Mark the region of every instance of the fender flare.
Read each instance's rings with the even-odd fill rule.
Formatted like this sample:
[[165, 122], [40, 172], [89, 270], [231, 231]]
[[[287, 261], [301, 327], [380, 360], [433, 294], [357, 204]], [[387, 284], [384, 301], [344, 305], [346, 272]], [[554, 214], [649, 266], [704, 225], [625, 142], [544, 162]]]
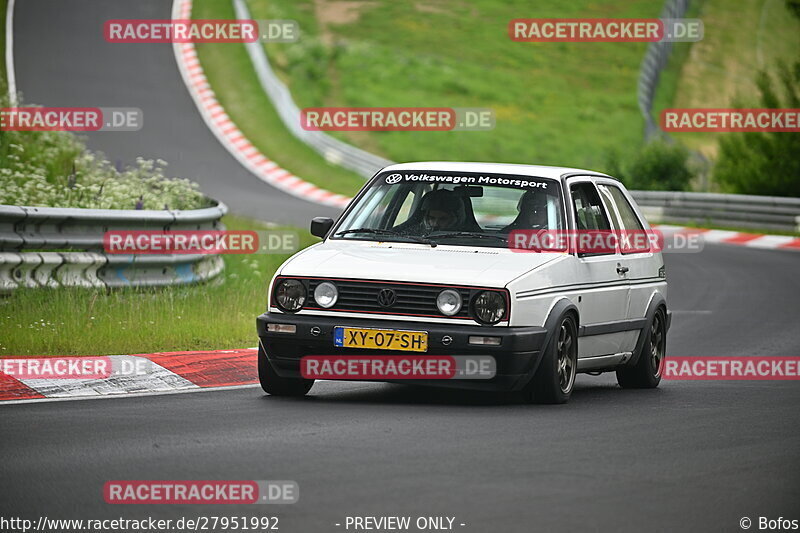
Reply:
[[665, 312], [666, 330], [665, 334], [669, 331], [671, 320], [671, 314], [667, 309], [666, 300], [662, 294], [655, 292], [650, 301], [645, 315], [646, 321], [645, 329], [640, 330], [640, 334], [635, 347], [633, 355], [629, 361], [623, 366], [635, 366], [637, 363], [642, 352], [646, 338], [645, 331], [649, 330], [655, 315], [659, 307], [663, 307]]
[[521, 377], [512, 389], [517, 390], [521, 390], [530, 383], [538, 369], [539, 366], [552, 341], [554, 333], [556, 329], [556, 325], [563, 317], [566, 313], [571, 312], [575, 315], [576, 321], [576, 328], [579, 328], [580, 320], [579, 312], [576, 306], [567, 297], [562, 297], [552, 306], [550, 310], [544, 326], [547, 332], [544, 342], [542, 345], [540, 356], [536, 360], [525, 376]]

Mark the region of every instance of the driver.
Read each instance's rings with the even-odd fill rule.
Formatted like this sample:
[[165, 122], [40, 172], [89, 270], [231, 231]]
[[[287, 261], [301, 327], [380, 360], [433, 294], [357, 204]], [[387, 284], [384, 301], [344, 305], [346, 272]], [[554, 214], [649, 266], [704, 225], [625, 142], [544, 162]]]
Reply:
[[421, 200], [419, 210], [421, 217], [417, 222], [407, 229], [405, 233], [427, 234], [438, 231], [457, 231], [463, 227], [466, 215], [463, 199], [455, 192], [443, 189], [439, 189], [427, 193]]
[[518, 215], [514, 221], [503, 229], [503, 232], [509, 232], [513, 230], [532, 229], [548, 229], [547, 195], [540, 191], [527, 190], [520, 198], [517, 205]]

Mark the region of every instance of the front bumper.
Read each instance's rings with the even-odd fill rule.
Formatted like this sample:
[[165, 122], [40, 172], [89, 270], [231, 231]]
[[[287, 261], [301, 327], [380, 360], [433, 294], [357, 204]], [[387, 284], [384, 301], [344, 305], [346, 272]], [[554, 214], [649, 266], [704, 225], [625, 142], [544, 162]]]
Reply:
[[[257, 318], [257, 329], [260, 342], [273, 369], [282, 377], [300, 377], [300, 359], [306, 355], [448, 355], [453, 356], [492, 355], [496, 362], [496, 374], [492, 379], [407, 380], [397, 381], [410, 384], [492, 391], [518, 390], [525, 386], [537, 369], [547, 335], [547, 329], [540, 327], [493, 327], [414, 322], [389, 319], [360, 319], [341, 317], [264, 313]], [[335, 326], [428, 331], [428, 350], [424, 353], [334, 347], [333, 330]], [[468, 341], [468, 336], [492, 336], [501, 338], [499, 346], [471, 345]], [[292, 324], [296, 326], [296, 333], [292, 334], [271, 332], [267, 331], [267, 324]], [[448, 346], [442, 340], [446, 335], [453, 339]]]

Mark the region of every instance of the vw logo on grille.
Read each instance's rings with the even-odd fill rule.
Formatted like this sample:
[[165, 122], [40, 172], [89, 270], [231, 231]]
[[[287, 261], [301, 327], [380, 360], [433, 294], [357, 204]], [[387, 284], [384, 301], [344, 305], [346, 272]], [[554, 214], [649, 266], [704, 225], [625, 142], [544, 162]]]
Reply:
[[394, 290], [390, 289], [381, 289], [377, 296], [377, 300], [379, 304], [383, 307], [389, 307], [393, 306], [396, 302], [396, 294]]

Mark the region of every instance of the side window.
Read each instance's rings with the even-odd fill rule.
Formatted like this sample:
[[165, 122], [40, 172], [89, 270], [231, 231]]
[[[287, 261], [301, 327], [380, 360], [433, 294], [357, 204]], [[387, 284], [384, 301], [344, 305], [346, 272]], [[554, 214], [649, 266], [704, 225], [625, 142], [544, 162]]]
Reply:
[[617, 209], [615, 208], [613, 199], [607, 187], [601, 184], [597, 186], [607, 210], [606, 211], [609, 215], [615, 230], [620, 231], [625, 229]]
[[577, 229], [580, 230], [611, 230], [610, 225], [599, 196], [593, 184], [591, 183], [578, 183], [570, 187]]
[[605, 199], [610, 211], [614, 214], [615, 221], [619, 229], [625, 232], [621, 237], [620, 241], [622, 253], [640, 253], [650, 251], [650, 248], [646, 233], [632, 206], [619, 187], [604, 184], [598, 186]]
[[[599, 195], [593, 183], [584, 182], [572, 185], [570, 188], [576, 225], [576, 229], [580, 232], [609, 231], [611, 228], [608, 217], [602, 203]], [[598, 255], [607, 255], [616, 253], [616, 250], [611, 249], [586, 253], [580, 253], [581, 256]], [[580, 250], [582, 245], [578, 245]]]
[[397, 214], [393, 222], [394, 225], [396, 225], [407, 221], [412, 211], [412, 207], [416, 204], [417, 200], [417, 196], [414, 191], [410, 191], [401, 205]]
[[632, 206], [619, 188], [615, 186], [607, 185], [600, 185], [601, 189], [608, 192], [612, 198], [617, 208], [623, 224], [624, 229], [629, 230], [643, 230], [644, 228], [637, 216]]
[[421, 199], [425, 194], [431, 190], [431, 186], [426, 184], [416, 184], [401, 187], [392, 198], [387, 207], [383, 221], [382, 228], [390, 229], [402, 224], [408, 223], [417, 213]]
[[[362, 220], [355, 222], [357, 227], [380, 228], [390, 227], [393, 221], [398, 215], [398, 210], [403, 203], [412, 195], [408, 186], [392, 187], [388, 185], [381, 185], [372, 188], [362, 200], [370, 208], [363, 211]], [[386, 187], [390, 187], [389, 191], [384, 193]]]

